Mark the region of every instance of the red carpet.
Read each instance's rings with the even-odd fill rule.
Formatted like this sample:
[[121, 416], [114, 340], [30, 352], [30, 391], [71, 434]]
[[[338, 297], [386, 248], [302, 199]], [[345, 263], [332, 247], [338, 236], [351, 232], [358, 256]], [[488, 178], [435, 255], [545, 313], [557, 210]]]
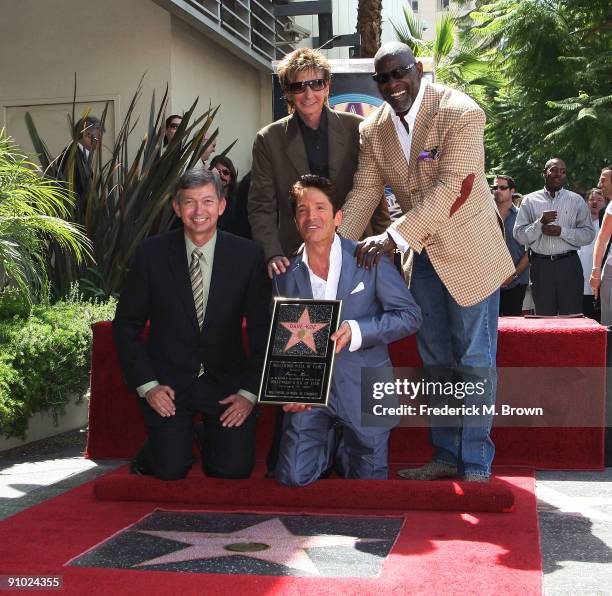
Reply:
[[[496, 481], [511, 488], [515, 496], [515, 510], [507, 514], [463, 514], [447, 512], [411, 512], [406, 514], [404, 526], [378, 578], [316, 578], [205, 574], [91, 568], [64, 566], [67, 562], [153, 511], [158, 503], [100, 501], [93, 498], [91, 482], [0, 522], [2, 574], [38, 575], [62, 575], [65, 594], [141, 595], [146, 594], [234, 594], [248, 592], [250, 596], [262, 594], [294, 595], [395, 594], [424, 594], [535, 595], [541, 593], [541, 565], [533, 480], [532, 476], [515, 473], [498, 477]], [[227, 506], [207, 509], [244, 510]], [[329, 513], [341, 513], [331, 508]]]
[[200, 470], [194, 468], [185, 480], [171, 482], [163, 481], [150, 477], [129, 475], [125, 468], [115, 473], [106, 475], [94, 484], [94, 493], [97, 499], [121, 501], [150, 501], [168, 503], [185, 503], [206, 509], [210, 506], [222, 506], [279, 509], [289, 504], [293, 507], [315, 511], [329, 510], [330, 506], [340, 507], [344, 510], [354, 510], [371, 512], [421, 510], [472, 512], [501, 512], [513, 509], [514, 495], [505, 484], [496, 482], [484, 483], [441, 481], [437, 482], [392, 480], [362, 481], [338, 479], [326, 479], [298, 489], [280, 486], [274, 480], [254, 477], [248, 480], [231, 481], [205, 477]]
[[[603, 413], [605, 394], [605, 379], [606, 329], [588, 319], [528, 319], [507, 317], [501, 319], [498, 347], [498, 367], [601, 367], [601, 377], [593, 394], [581, 398], [595, 401]], [[94, 326], [87, 456], [93, 458], [131, 458], [143, 442], [145, 432], [135, 393], [129, 392], [122, 381], [109, 323], [99, 323]], [[603, 465], [604, 428], [494, 428], [492, 435], [496, 445], [495, 465], [513, 465], [549, 469], [601, 469]], [[390, 458], [391, 463], [420, 463], [428, 460], [431, 455], [426, 429], [397, 428], [391, 433]], [[395, 366], [417, 367], [421, 364], [416, 349], [414, 336], [391, 345], [391, 355]], [[264, 457], [270, 443], [270, 424], [275, 413], [272, 406], [263, 407], [258, 430], [258, 458]]]

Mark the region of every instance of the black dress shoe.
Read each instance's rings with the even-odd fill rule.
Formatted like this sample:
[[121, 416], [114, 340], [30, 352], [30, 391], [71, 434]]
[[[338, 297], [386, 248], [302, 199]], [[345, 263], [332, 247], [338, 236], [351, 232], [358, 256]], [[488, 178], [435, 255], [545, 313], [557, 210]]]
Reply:
[[152, 475], [152, 472], [149, 467], [146, 463], [146, 459], [147, 439], [145, 441], [134, 458], [130, 462], [129, 468], [130, 474], [139, 475]]
[[130, 474], [139, 475], [148, 475], [150, 474], [141, 464], [136, 458], [130, 461], [130, 466], [129, 468]]

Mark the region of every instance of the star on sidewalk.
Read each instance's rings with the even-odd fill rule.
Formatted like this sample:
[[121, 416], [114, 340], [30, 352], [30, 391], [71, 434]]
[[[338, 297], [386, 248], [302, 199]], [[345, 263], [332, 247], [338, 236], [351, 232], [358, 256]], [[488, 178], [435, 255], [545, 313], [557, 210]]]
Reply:
[[292, 347], [300, 343], [303, 343], [316, 354], [317, 352], [316, 346], [314, 340], [314, 333], [327, 326], [327, 323], [311, 323], [309, 314], [308, 307], [305, 307], [297, 322], [281, 322], [280, 324], [292, 334], [283, 351], [286, 352]]
[[354, 547], [358, 544], [384, 541], [384, 539], [372, 539], [341, 535], [327, 535], [307, 536], [295, 535], [289, 531], [279, 518], [274, 518], [237, 531], [225, 533], [167, 531], [140, 531], [140, 533], [184, 543], [191, 546], [135, 565], [136, 567], [231, 556], [244, 556], [282, 565], [301, 571], [321, 575], [305, 549], [335, 546]]

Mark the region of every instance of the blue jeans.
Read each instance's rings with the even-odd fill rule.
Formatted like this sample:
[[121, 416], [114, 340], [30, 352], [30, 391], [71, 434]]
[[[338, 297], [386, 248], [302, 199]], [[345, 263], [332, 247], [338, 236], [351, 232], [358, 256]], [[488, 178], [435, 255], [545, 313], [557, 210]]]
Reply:
[[[423, 324], [417, 335], [417, 345], [425, 367], [430, 367], [429, 372], [446, 378], [450, 374], [455, 382], [461, 379], [472, 382], [477, 378], [484, 382], [484, 395], [455, 401], [457, 406], [474, 404], [481, 408], [495, 403], [497, 377], [496, 372], [497, 332], [498, 323], [499, 289], [475, 306], [461, 307], [452, 297], [438, 276], [425, 251], [415, 256], [410, 289], [423, 314]], [[460, 474], [489, 476], [495, 451], [490, 435], [492, 415], [481, 416], [468, 422], [462, 417], [452, 426], [436, 426], [433, 418], [430, 425], [430, 439], [435, 449], [434, 461], [458, 467]]]

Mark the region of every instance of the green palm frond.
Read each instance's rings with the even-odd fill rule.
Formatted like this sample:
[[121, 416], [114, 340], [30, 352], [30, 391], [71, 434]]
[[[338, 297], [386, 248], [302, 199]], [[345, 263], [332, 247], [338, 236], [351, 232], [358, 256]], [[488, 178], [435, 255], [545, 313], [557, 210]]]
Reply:
[[444, 11], [437, 20], [435, 26], [436, 36], [432, 47], [434, 60], [436, 65], [443, 59], [449, 56], [453, 51], [457, 42], [456, 35], [456, 17], [449, 11]]
[[4, 132], [0, 129], [0, 291], [9, 286], [17, 287], [24, 297], [31, 301], [40, 298], [47, 279], [46, 263], [47, 247], [50, 241], [57, 243], [79, 263], [92, 254], [91, 245], [81, 228], [65, 220], [74, 200], [60, 183], [43, 177], [39, 171], [16, 146]]
[[423, 40], [424, 30], [424, 23], [418, 18], [407, 4], [403, 6], [403, 15], [404, 21], [400, 23], [391, 22], [393, 29], [398, 40], [410, 47], [415, 56], [425, 56], [431, 54], [431, 45]]

